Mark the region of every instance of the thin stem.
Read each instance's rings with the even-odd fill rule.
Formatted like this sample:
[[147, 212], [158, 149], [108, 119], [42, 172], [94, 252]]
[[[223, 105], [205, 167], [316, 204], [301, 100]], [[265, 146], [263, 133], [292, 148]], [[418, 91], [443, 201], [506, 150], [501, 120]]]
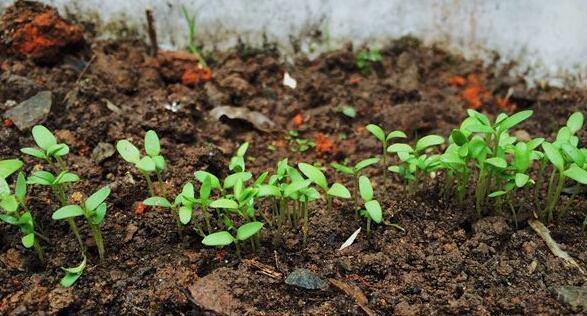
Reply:
[[83, 253], [85, 254], [85, 247], [81, 238], [79, 231], [79, 229], [75, 222], [73, 218], [67, 218], [66, 221], [67, 221], [77, 240]]
[[206, 227], [208, 234], [212, 231], [209, 218], [209, 214], [207, 210], [207, 206], [206, 205], [202, 205], [202, 211], [206, 226]]
[[385, 140], [384, 139], [383, 144], [382, 159], [383, 169], [384, 187], [383, 191], [385, 191], [387, 187], [387, 141]]
[[541, 187], [542, 187], [544, 179], [544, 173], [546, 165], [546, 162], [543, 158], [540, 162], [539, 171], [534, 190], [534, 197], [536, 208], [541, 208], [540, 203], [539, 195]]
[[236, 239], [234, 242], [236, 248], [236, 252], [239, 259], [241, 258], [241, 252], [239, 243]]
[[99, 226], [92, 223], [91, 222], [89, 226], [90, 226], [92, 234], [95, 240], [99, 255], [100, 261], [103, 261], [105, 252], [103, 239]]
[[50, 241], [47, 237], [40, 233], [36, 231], [34, 233], [36, 237], [37, 237], [48, 243], [50, 243]]
[[327, 206], [328, 214], [332, 214], [332, 197], [328, 195], [327, 196]]
[[309, 218], [308, 213], [307, 202], [306, 202], [303, 204], [304, 220], [302, 229], [303, 233], [303, 247], [305, 248], [307, 241], [308, 234], [309, 230]]
[[141, 170], [140, 172], [141, 172], [144, 177], [146, 181], [148, 186], [148, 190], [151, 197], [155, 196], [154, 192], [152, 188], [152, 182], [150, 176], [145, 172]]
[[578, 192], [580, 191], [581, 187], [579, 183], [577, 183], [573, 188], [573, 192], [562, 208], [558, 213], [557, 220], [559, 220], [560, 221], [564, 215], [568, 210], [572, 202], [575, 198]]
[[159, 186], [160, 190], [163, 195], [163, 197], [167, 197], [166, 191], [165, 189], [164, 182], [162, 180], [161, 175], [159, 171], [156, 171], [156, 176], [159, 183]]
[[369, 239], [371, 235], [371, 230], [370, 228], [371, 224], [371, 220], [369, 216], [367, 216], [367, 234]]
[[43, 264], [45, 263], [44, 256], [44, 252], [37, 239], [35, 239], [33, 245], [34, 250], [40, 262]]
[[357, 218], [359, 217], [358, 204], [358, 176], [356, 173], [353, 177], [353, 199], [356, 216]]

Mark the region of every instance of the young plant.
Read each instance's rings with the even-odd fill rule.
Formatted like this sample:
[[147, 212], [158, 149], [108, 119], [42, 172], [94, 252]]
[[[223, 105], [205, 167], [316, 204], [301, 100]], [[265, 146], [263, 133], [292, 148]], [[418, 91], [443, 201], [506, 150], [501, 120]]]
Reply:
[[349, 191], [345, 186], [341, 184], [336, 182], [329, 186], [325, 176], [320, 169], [312, 165], [305, 163], [299, 163], [298, 166], [299, 170], [309, 179], [313, 182], [324, 191], [327, 201], [328, 213], [332, 215], [332, 199], [335, 198], [350, 199], [351, 195]]
[[65, 273], [64, 277], [61, 279], [60, 283], [62, 287], [67, 288], [72, 286], [79, 278], [82, 274], [86, 266], [86, 257], [84, 256], [82, 261], [78, 266], [71, 268], [63, 268], [62, 266], [62, 269]]
[[242, 225], [236, 229], [232, 227], [227, 228], [230, 230], [236, 230], [236, 236], [234, 236], [228, 231], [219, 231], [208, 235], [202, 240], [202, 244], [212, 247], [222, 247], [227, 246], [233, 243], [235, 244], [237, 255], [240, 259], [240, 246], [239, 242], [245, 241], [254, 236], [263, 228], [263, 223], [257, 221], [253, 221]]
[[9, 159], [5, 160], [0, 160], [0, 179], [5, 179], [9, 177], [12, 174], [17, 171], [23, 166], [23, 162], [17, 159]]
[[100, 259], [103, 260], [105, 251], [103, 239], [100, 227], [106, 215], [107, 207], [105, 201], [110, 194], [111, 190], [106, 186], [89, 196], [81, 206], [72, 204], [64, 206], [55, 211], [52, 215], [52, 220], [60, 220], [64, 219], [71, 222], [76, 217], [83, 216], [86, 220], [96, 243]]
[[241, 172], [245, 171], [245, 162], [244, 157], [249, 146], [248, 142], [245, 142], [240, 146], [235, 154], [236, 155], [231, 158], [229, 165], [229, 170], [236, 173], [237, 172]]
[[361, 210], [361, 215], [365, 217], [367, 221], [367, 233], [369, 237], [371, 233], [370, 227], [372, 221], [378, 224], [382, 223], [382, 212], [381, 207], [378, 201], [373, 199], [374, 198], [372, 185], [370, 179], [365, 176], [360, 176], [358, 181], [359, 183], [359, 187], [360, 195], [364, 203], [365, 210]]
[[427, 176], [432, 172], [441, 168], [441, 159], [440, 155], [428, 155], [424, 153], [432, 147], [440, 145], [445, 141], [443, 137], [436, 135], [428, 135], [418, 140], [413, 149], [410, 145], [403, 143], [396, 143], [391, 145], [386, 149], [390, 153], [397, 153], [401, 164], [391, 166], [387, 169], [392, 172], [398, 173], [403, 180], [407, 183], [407, 191], [413, 194], [413, 189], [417, 187], [419, 179], [423, 176]]
[[384, 187], [388, 186], [387, 185], [387, 170], [388, 166], [387, 153], [387, 149], [391, 140], [395, 138], [407, 138], [407, 135], [403, 132], [398, 130], [390, 132], [391, 133], [386, 134], [382, 127], [374, 124], [370, 124], [366, 126], [367, 130], [380, 141], [382, 150], [382, 163], [383, 167]]
[[188, 42], [187, 47], [188, 51], [197, 57], [199, 64], [203, 67], [208, 67], [204, 58], [203, 59], [201, 48], [197, 46], [196, 41], [195, 43], [197, 33], [196, 22], [196, 15], [190, 15], [187, 10], [185, 6], [182, 6], [182, 14], [187, 24], [188, 28]]
[[356, 215], [359, 216], [358, 209], [358, 202], [359, 178], [360, 172], [367, 167], [375, 164], [379, 162], [380, 158], [370, 158], [360, 161], [353, 167], [347, 165], [336, 163], [332, 163], [331, 166], [337, 171], [344, 174], [349, 175], [353, 177], [353, 192], [355, 208], [357, 211]]
[[357, 67], [363, 75], [367, 76], [371, 73], [372, 69], [372, 64], [376, 63], [380, 63], [382, 60], [382, 55], [378, 49], [366, 49], [359, 52], [356, 56], [355, 62]]
[[150, 196], [155, 196], [152, 186], [151, 174], [155, 173], [160, 186], [160, 189], [163, 195], [165, 195], [164, 188], [164, 184], [161, 178], [161, 174], [165, 167], [166, 163], [164, 158], [160, 153], [160, 143], [159, 138], [155, 131], [150, 130], [145, 134], [144, 145], [146, 156], [142, 157], [139, 149], [127, 140], [121, 140], [117, 142], [116, 147], [119, 153], [124, 160], [135, 165], [135, 166], [144, 177], [147, 183]]
[[41, 159], [45, 161], [50, 165], [51, 165], [56, 172], [62, 172], [67, 170], [63, 158], [67, 154], [69, 153], [69, 148], [66, 144], [58, 143], [56, 138], [51, 131], [42, 125], [37, 125], [32, 128], [33, 138], [38, 148], [29, 147], [20, 149], [22, 153]]
[[287, 135], [286, 138], [290, 151], [295, 152], [305, 152], [312, 149], [316, 147], [316, 143], [313, 140], [309, 139], [300, 138], [299, 133], [295, 130], [290, 130]]

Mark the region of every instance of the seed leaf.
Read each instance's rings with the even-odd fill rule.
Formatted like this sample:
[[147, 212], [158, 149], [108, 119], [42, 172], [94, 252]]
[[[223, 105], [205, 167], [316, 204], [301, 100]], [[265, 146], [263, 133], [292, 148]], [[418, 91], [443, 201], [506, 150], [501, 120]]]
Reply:
[[151, 130], [150, 130], [146, 132], [144, 139], [144, 143], [145, 151], [148, 155], [152, 157], [157, 156], [160, 154], [160, 141], [158, 136], [155, 131]]
[[586, 170], [581, 168], [575, 164], [572, 164], [568, 169], [564, 171], [564, 175], [584, 185], [587, 184], [587, 172]]
[[53, 185], [53, 184], [55, 180], [55, 176], [49, 172], [45, 171], [38, 171], [34, 173], [27, 179], [27, 183], [31, 184], [48, 185]]
[[487, 159], [485, 162], [497, 168], [503, 169], [507, 167], [507, 163], [503, 158], [498, 157], [494, 157]]
[[219, 179], [214, 175], [208, 172], [200, 170], [201, 171], [196, 171], [194, 174], [195, 178], [201, 183], [205, 182], [206, 176], [210, 178], [211, 183], [210, 183], [212, 188], [220, 189], [221, 188]]
[[297, 192], [307, 187], [312, 183], [312, 179], [307, 179], [299, 181], [295, 181], [291, 183], [285, 188], [284, 192], [284, 196], [289, 197], [296, 193]]
[[225, 231], [219, 231], [221, 232], [216, 232], [206, 236], [202, 241], [202, 245], [203, 244], [207, 246], [224, 246], [229, 245], [234, 242], [234, 238], [229, 232]]
[[22, 243], [25, 248], [31, 248], [34, 244], [35, 240], [35, 236], [34, 233], [28, 233], [30, 234], [24, 235], [21, 239], [21, 241]]
[[222, 198], [211, 202], [210, 207], [213, 208], [233, 209], [234, 209], [238, 208], [238, 204], [233, 200], [228, 199], [224, 198]]
[[151, 157], [147, 156], [145, 156], [136, 163], [135, 166], [139, 169], [145, 172], [153, 172], [156, 170], [156, 166], [155, 163]]
[[60, 284], [65, 288], [67, 288], [73, 285], [82, 274], [85, 268], [86, 264], [86, 259], [84, 255], [84, 258], [82, 262], [78, 266], [71, 268], [62, 268], [66, 273], [64, 277], [61, 279]]
[[67, 205], [63, 207], [62, 207], [55, 211], [52, 215], [52, 219], [54, 220], [58, 220], [75, 217], [79, 216], [84, 215], [84, 211], [80, 206], [76, 205]]
[[279, 197], [281, 196], [281, 192], [277, 186], [273, 185], [262, 185], [259, 187], [258, 196], [261, 197], [272, 196]]
[[439, 145], [444, 143], [444, 138], [440, 136], [436, 135], [428, 135], [418, 140], [416, 144], [416, 151], [420, 151], [426, 148], [433, 146]]
[[28, 148], [24, 148], [20, 149], [21, 152], [28, 155], [41, 159], [46, 159], [47, 157], [45, 153], [41, 150], [34, 148], [26, 147]]
[[26, 181], [24, 174], [20, 171], [16, 181], [15, 190], [15, 195], [19, 201], [24, 201], [26, 194], [27, 190]]
[[314, 166], [306, 163], [300, 163], [299, 162], [298, 167], [303, 174], [308, 178], [310, 179], [320, 187], [324, 190], [328, 190], [328, 186], [327, 181], [325, 176], [322, 172], [321, 170]]
[[367, 167], [375, 164], [379, 162], [381, 160], [378, 158], [369, 158], [359, 162], [355, 165], [354, 170], [356, 172], [358, 172]]
[[18, 202], [15, 197], [14, 195], [7, 195], [0, 199], [0, 208], [5, 210], [8, 213], [15, 213], [18, 209]]
[[331, 163], [332, 168], [339, 172], [349, 175], [353, 175], [353, 169], [345, 165], [344, 165], [337, 163]]
[[544, 153], [549, 160], [559, 171], [563, 171], [564, 169], [564, 159], [561, 154], [559, 150], [552, 144], [547, 142], [543, 142], [542, 146]]
[[359, 180], [359, 190], [361, 197], [364, 201], [369, 201], [373, 199], [373, 187], [372, 189], [371, 181], [365, 176], [360, 176], [358, 182]]
[[481, 133], [490, 134], [494, 132], [494, 130], [490, 127], [486, 125], [478, 124], [470, 124], [472, 125], [468, 125], [464, 128], [468, 131], [474, 133]]
[[574, 112], [569, 118], [566, 125], [570, 130], [573, 134], [574, 134], [582, 129], [584, 122], [584, 117], [582, 113], [580, 112]]
[[38, 146], [46, 151], [52, 146], [56, 144], [57, 142], [56, 138], [55, 137], [47, 128], [42, 125], [37, 125], [32, 128], [32, 132], [33, 138]]
[[242, 181], [243, 183], [251, 179], [253, 175], [249, 172], [237, 172], [226, 177], [224, 181], [224, 188], [226, 189], [231, 188], [235, 185], [238, 180]]
[[236, 156], [243, 157], [246, 153], [248, 149], [250, 143], [246, 142], [239, 147], [236, 153]]
[[523, 187], [527, 184], [529, 180], [529, 176], [523, 173], [516, 173], [515, 178], [515, 183], [518, 188], [522, 188]]
[[103, 203], [110, 194], [111, 190], [108, 186], [105, 186], [87, 198], [84, 205], [85, 205], [86, 210], [91, 211], [95, 210], [99, 205]]
[[0, 163], [0, 178], [6, 178], [18, 170], [23, 166], [23, 162], [17, 159], [10, 159], [8, 160], [1, 160]]
[[75, 182], [79, 181], [80, 179], [77, 175], [69, 172], [62, 172], [57, 176], [53, 182], [53, 184], [59, 184]]
[[533, 115], [533, 111], [531, 110], [526, 110], [524, 111], [518, 112], [510, 116], [502, 121], [498, 124], [498, 127], [503, 131], [507, 130], [517, 125], [527, 119]]
[[102, 203], [96, 208], [95, 213], [92, 219], [93, 224], [98, 225], [100, 225], [103, 221], [106, 215], [107, 207], [106, 203]]
[[237, 236], [236, 238], [241, 241], [247, 240], [249, 238], [254, 235], [262, 229], [263, 225], [263, 223], [256, 221], [254, 222], [247, 223], [241, 226], [237, 229]]
[[392, 153], [396, 153], [403, 152], [410, 153], [414, 151], [412, 147], [410, 145], [402, 143], [391, 144], [387, 149], [387, 152]]
[[407, 138], [407, 135], [402, 131], [396, 130], [391, 132], [387, 135], [386, 140], [388, 141], [394, 138]]
[[522, 173], [526, 171], [530, 166], [530, 151], [526, 143], [520, 142], [515, 145], [514, 151], [514, 157], [512, 163], [517, 172], [521, 172]]
[[499, 190], [501, 191], [496, 191], [488, 195], [488, 196], [492, 198], [494, 197], [498, 197], [506, 194], [508, 192], [504, 191]]
[[585, 161], [585, 157], [581, 151], [577, 148], [576, 147], [566, 143], [563, 143], [561, 147], [562, 150], [564, 154], [570, 158], [573, 162], [580, 166], [582, 166], [583, 165]]
[[192, 209], [191, 207], [183, 206], [179, 208], [179, 217], [180, 221], [183, 225], [187, 225], [191, 220], [192, 216]]
[[378, 201], [376, 200], [372, 200], [365, 203], [365, 207], [369, 216], [374, 222], [378, 223], [378, 224], [382, 222], [382, 212], [381, 207]]
[[139, 162], [140, 158], [140, 153], [138, 149], [130, 142], [127, 140], [121, 140], [117, 142], [116, 146], [117, 150], [124, 160], [128, 162], [137, 164]]
[[142, 204], [149, 206], [158, 207], [171, 208], [172, 206], [171, 204], [166, 198], [162, 197], [161, 197], [156, 196], [145, 199]]
[[160, 171], [165, 169], [166, 163], [164, 157], [160, 155], [152, 157], [152, 159], [155, 164], [155, 168]]
[[385, 133], [383, 129], [377, 125], [373, 124], [370, 124], [366, 126], [366, 129], [372, 134], [380, 141], [382, 142], [386, 140], [386, 138]]
[[341, 198], [347, 199], [351, 198], [351, 195], [348, 189], [343, 185], [339, 183], [334, 183], [331, 187], [327, 192], [328, 195]]
[[453, 130], [451, 133], [451, 137], [454, 143], [458, 145], [458, 146], [462, 146], [467, 142], [467, 138], [463, 132], [461, 130], [457, 129], [453, 129]]

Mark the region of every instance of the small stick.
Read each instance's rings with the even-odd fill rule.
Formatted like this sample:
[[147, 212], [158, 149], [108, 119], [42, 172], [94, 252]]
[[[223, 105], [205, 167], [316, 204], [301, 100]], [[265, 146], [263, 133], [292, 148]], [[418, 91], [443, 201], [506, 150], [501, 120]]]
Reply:
[[93, 55], [84, 68], [80, 73], [76, 81], [76, 82], [80, 82], [81, 80], [88, 70], [90, 66], [94, 61], [96, 57], [96, 55]]
[[146, 9], [145, 12], [147, 20], [148, 32], [149, 37], [151, 46], [151, 56], [157, 56], [158, 52], [158, 47], [156, 30], [154, 24], [154, 19], [153, 14], [151, 9]]

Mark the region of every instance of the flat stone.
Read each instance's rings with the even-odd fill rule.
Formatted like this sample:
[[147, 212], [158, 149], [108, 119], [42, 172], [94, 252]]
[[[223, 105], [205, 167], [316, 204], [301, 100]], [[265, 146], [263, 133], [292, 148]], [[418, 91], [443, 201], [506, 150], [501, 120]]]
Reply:
[[286, 284], [296, 286], [302, 288], [311, 290], [315, 290], [320, 289], [326, 286], [326, 281], [322, 279], [312, 272], [306, 269], [296, 269], [288, 275], [285, 281]]
[[52, 93], [49, 91], [43, 91], [22, 102], [13, 108], [5, 112], [4, 116], [12, 120], [17, 128], [22, 131], [30, 129], [35, 125], [43, 122], [46, 118], [50, 111], [52, 103]]
[[227, 268], [219, 268], [204, 277], [197, 280], [193, 285], [189, 287], [189, 291], [193, 299], [193, 303], [204, 309], [223, 315], [238, 315], [237, 309], [243, 304], [238, 299], [233, 296], [233, 291], [227, 284], [227, 280], [231, 280], [232, 276], [231, 270]]
[[576, 286], [564, 286], [553, 289], [553, 291], [559, 301], [569, 305], [575, 310], [587, 311], [587, 286], [580, 287]]

